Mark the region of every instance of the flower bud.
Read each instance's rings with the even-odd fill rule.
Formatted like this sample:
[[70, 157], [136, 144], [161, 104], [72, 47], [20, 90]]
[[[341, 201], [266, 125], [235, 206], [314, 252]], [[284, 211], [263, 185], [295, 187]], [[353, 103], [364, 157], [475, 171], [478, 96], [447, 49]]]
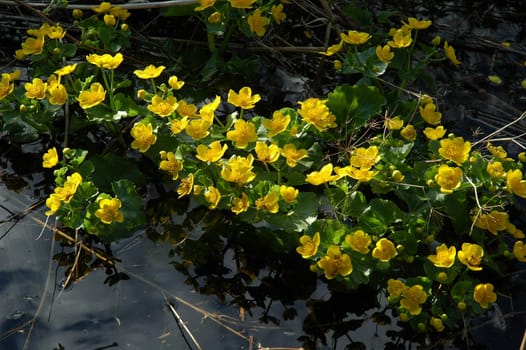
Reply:
[[518, 155], [518, 157], [519, 161], [524, 162], [526, 162], [526, 152], [520, 152]]
[[142, 89], [139, 89], [137, 92], [137, 97], [140, 99], [144, 99], [146, 95], [146, 90]]
[[222, 18], [221, 13], [216, 11], [217, 12], [212, 13], [208, 18], [208, 22], [212, 24], [217, 24], [221, 23]]
[[82, 18], [83, 16], [83, 11], [79, 9], [74, 9], [72, 12], [72, 14], [73, 18], [78, 20]]
[[104, 23], [108, 26], [114, 26], [116, 24], [116, 20], [114, 16], [110, 14], [106, 14], [105, 16], [104, 14]]
[[120, 29], [123, 31], [128, 31], [129, 29], [129, 28], [128, 24], [124, 23], [122, 25], [121, 23]]
[[457, 309], [461, 311], [462, 311], [466, 310], [467, 306], [464, 302], [458, 302], [457, 305]]
[[19, 107], [19, 111], [23, 113], [27, 111], [27, 106], [23, 104], [22, 103]]
[[440, 272], [439, 274], [438, 272], [437, 279], [441, 282], [446, 282], [448, 278], [447, 273], [445, 272]]

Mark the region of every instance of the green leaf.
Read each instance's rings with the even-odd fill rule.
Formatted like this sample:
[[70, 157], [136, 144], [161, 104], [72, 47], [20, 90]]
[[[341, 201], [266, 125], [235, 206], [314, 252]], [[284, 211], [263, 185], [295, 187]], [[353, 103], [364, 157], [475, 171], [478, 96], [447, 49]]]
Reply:
[[400, 220], [405, 216], [401, 210], [397, 207], [395, 203], [389, 200], [375, 198], [370, 201], [369, 205], [358, 218], [359, 225], [363, 227], [365, 231], [374, 234], [383, 234], [387, 229], [390, 224], [398, 220]]
[[90, 158], [96, 170], [92, 176], [92, 180], [101, 191], [109, 192], [113, 182], [122, 179], [126, 179], [134, 183], [138, 186], [141, 186], [145, 184], [146, 180], [144, 176], [135, 163], [111, 153], [103, 156], [99, 155], [96, 155]]
[[176, 16], [187, 17], [195, 15], [196, 13], [193, 9], [197, 6], [194, 4], [190, 4], [192, 5], [178, 6], [174, 6], [167, 8], [162, 8], [160, 11], [160, 15], [168, 17], [172, 16]]
[[318, 210], [318, 200], [316, 194], [309, 192], [300, 192], [297, 201], [296, 207], [287, 214], [269, 214], [265, 221], [282, 228], [287, 231], [295, 231], [300, 232], [308, 229], [311, 224], [316, 221]]
[[74, 57], [77, 51], [77, 45], [71, 43], [67, 43], [62, 45], [62, 55], [65, 57]]
[[460, 281], [455, 284], [451, 290], [451, 295], [454, 300], [458, 302], [459, 301], [463, 301], [465, 297], [468, 292], [469, 291], [473, 289], [473, 282], [471, 281]]
[[[126, 113], [127, 114], [123, 117], [133, 117], [139, 114], [139, 108], [133, 99], [128, 95], [126, 95], [122, 93], [119, 93], [114, 96], [114, 99], [115, 109], [119, 111], [125, 111]], [[120, 113], [116, 113], [116, 115], [119, 114]], [[113, 119], [115, 120], [115, 116]]]
[[331, 111], [336, 117], [338, 125], [348, 125], [355, 129], [361, 128], [366, 125], [370, 118], [375, 116], [380, 112], [382, 107], [386, 102], [384, 96], [380, 93], [376, 87], [372, 86], [356, 85], [352, 86], [348, 85], [339, 85], [333, 92], [328, 95], [327, 105]]

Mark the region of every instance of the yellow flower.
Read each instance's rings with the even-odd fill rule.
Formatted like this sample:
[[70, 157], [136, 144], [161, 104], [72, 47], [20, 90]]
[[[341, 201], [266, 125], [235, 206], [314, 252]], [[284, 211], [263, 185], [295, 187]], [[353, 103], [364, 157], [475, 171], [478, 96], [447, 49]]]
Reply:
[[134, 70], [134, 73], [138, 78], [143, 79], [148, 79], [157, 78], [162, 72], [165, 68], [165, 66], [161, 66], [157, 67], [151, 64], [150, 64], [143, 70]]
[[363, 182], [369, 182], [377, 173], [378, 172], [366, 169], [362, 169], [354, 167], [349, 165], [350, 166], [342, 167], [344, 168], [337, 167], [334, 169], [336, 174], [340, 177], [344, 176], [348, 176], [358, 181]]
[[464, 142], [464, 139], [461, 137], [456, 137], [452, 139], [444, 139], [440, 141], [440, 147], [438, 151], [441, 156], [445, 159], [449, 160], [455, 163], [460, 166], [469, 158], [469, 153], [471, 149], [471, 143], [468, 141]]
[[194, 11], [202, 11], [208, 8], [213, 6], [215, 4], [215, 0], [197, 0], [197, 1], [199, 4], [200, 5], [195, 8], [194, 7]]
[[112, 6], [110, 2], [102, 2], [96, 7], [92, 7], [91, 9], [98, 14], [107, 13], [111, 10]]
[[352, 263], [349, 255], [340, 253], [340, 247], [335, 245], [331, 245], [327, 250], [327, 254], [323, 258], [319, 260], [317, 264], [320, 268], [324, 270], [325, 277], [328, 279], [334, 279], [338, 274], [342, 276], [346, 276], [352, 273], [353, 269]]
[[241, 193], [241, 196], [232, 199], [232, 203], [231, 211], [237, 215], [248, 210], [250, 203], [248, 197], [245, 193]]
[[207, 190], [204, 195], [204, 196], [206, 200], [210, 205], [209, 204], [209, 209], [215, 209], [218, 205], [221, 199], [221, 194], [218, 189], [213, 186], [209, 186], [208, 188], [207, 186]]
[[48, 80], [47, 84], [47, 88], [46, 92], [49, 103], [55, 105], [64, 105], [68, 97], [67, 91], [65, 86], [58, 81], [60, 80], [56, 80], [55, 76], [52, 75]]
[[375, 50], [376, 54], [376, 55], [381, 62], [388, 63], [394, 58], [394, 52], [390, 51], [390, 46], [388, 45], [383, 45], [385, 46], [378, 45]]
[[9, 74], [7, 73], [2, 73], [2, 78], [0, 82], [0, 100], [2, 100], [13, 92], [14, 88], [14, 84]]
[[279, 191], [280, 189], [280, 194], [284, 201], [289, 204], [295, 202], [299, 194], [299, 190], [291, 186], [281, 185]]
[[185, 82], [181, 80], [179, 80], [177, 76], [170, 76], [168, 82], [168, 84], [173, 88], [171, 89], [177, 90], [181, 89], [184, 86]]
[[343, 65], [341, 61], [336, 59], [336, 60], [333, 61], [334, 68], [336, 71], [340, 71], [341, 70]]
[[56, 196], [66, 203], [69, 203], [73, 196], [76, 192], [78, 187], [82, 182], [82, 176], [77, 172], [76, 172], [66, 178], [63, 187], [56, 187], [55, 192]]
[[526, 238], [526, 235], [512, 223], [508, 222], [507, 224], [506, 231], [516, 239], [522, 239]]
[[412, 315], [419, 315], [422, 310], [421, 305], [426, 301], [428, 297], [426, 293], [423, 289], [423, 286], [417, 284], [413, 286], [406, 288], [402, 293], [402, 298], [400, 301], [400, 305], [405, 309]]
[[105, 14], [103, 18], [104, 24], [111, 27], [115, 26], [116, 22], [116, 17], [110, 14]]
[[286, 15], [283, 11], [284, 7], [283, 3], [278, 5], [272, 5], [271, 8], [271, 14], [275, 22], [279, 25], [282, 21], [286, 19]]
[[427, 29], [430, 25], [431, 27], [432, 21], [430, 20], [417, 20], [417, 19], [413, 17], [409, 17], [408, 19], [408, 23], [407, 25], [412, 29], [418, 30]]
[[227, 101], [233, 105], [241, 108], [246, 110], [254, 108], [256, 103], [261, 99], [260, 95], [256, 94], [252, 96], [252, 91], [250, 87], [242, 87], [239, 92], [239, 94], [234, 91], [235, 90], [230, 89], [228, 93], [228, 97]]
[[73, 18], [78, 20], [82, 18], [84, 14], [82, 10], [80, 9], [73, 9], [72, 14], [72, 16]]
[[45, 168], [51, 168], [58, 164], [59, 159], [57, 151], [55, 147], [54, 147], [50, 149], [43, 155], [43, 162], [42, 166]]
[[63, 39], [66, 34], [66, 33], [63, 28], [59, 25], [51, 25], [48, 23], [43, 23], [40, 28], [34, 32], [31, 29], [26, 32], [29, 34], [37, 37], [41, 35], [44, 35], [51, 39]]
[[486, 169], [488, 173], [491, 177], [496, 179], [501, 178], [505, 176], [505, 172], [503, 166], [501, 162], [496, 161], [494, 162], [489, 162], [487, 165]]
[[365, 32], [360, 32], [353, 30], [349, 30], [347, 34], [341, 33], [340, 36], [343, 41], [348, 44], [357, 45], [363, 44], [367, 42], [371, 37], [371, 35]]
[[130, 132], [131, 135], [134, 139], [131, 144], [131, 147], [138, 150], [143, 153], [147, 151], [150, 147], [150, 146], [156, 142], [157, 138], [153, 132], [153, 128], [151, 122], [146, 125], [142, 123], [135, 123]]
[[177, 99], [173, 96], [167, 96], [165, 100], [160, 95], [155, 95], [152, 99], [151, 104], [147, 105], [147, 109], [156, 114], [162, 117], [166, 117], [172, 115], [175, 111], [178, 106]]
[[458, 65], [462, 63], [457, 59], [454, 48], [451, 46], [449, 46], [447, 41], [445, 41], [444, 44], [444, 49], [445, 55], [454, 65]]
[[440, 186], [440, 191], [443, 193], [450, 194], [456, 189], [460, 187], [461, 183], [461, 178], [463, 174], [462, 169], [458, 167], [449, 167], [448, 165], [444, 164], [439, 167], [438, 172], [434, 178], [435, 182]]
[[339, 40], [341, 41], [337, 44], [332, 45], [327, 48], [327, 51], [323, 52], [319, 52], [322, 54], [327, 56], [331, 56], [339, 52], [343, 47], [343, 40]]
[[518, 261], [522, 262], [526, 262], [526, 246], [523, 241], [517, 241], [514, 243], [513, 250], [513, 254]]
[[231, 7], [235, 8], [246, 9], [253, 7], [251, 6], [257, 1], [255, 0], [228, 0], [230, 3]]
[[286, 158], [287, 165], [292, 168], [296, 166], [298, 161], [309, 156], [307, 150], [303, 149], [297, 149], [295, 145], [293, 144], [285, 144], [281, 150], [281, 155]]
[[482, 258], [484, 254], [484, 251], [482, 247], [476, 244], [466, 243], [462, 243], [462, 250], [458, 251], [457, 255], [460, 262], [468, 267], [471, 271], [479, 271], [483, 269], [480, 265]]
[[265, 33], [266, 31], [265, 26], [269, 24], [270, 20], [267, 18], [261, 15], [261, 10], [257, 8], [252, 14], [248, 16], [247, 21], [249, 25], [250, 31], [256, 34], [257, 36], [262, 37]]
[[77, 99], [81, 108], [83, 109], [87, 109], [98, 105], [104, 101], [106, 92], [103, 87], [100, 83], [97, 82], [90, 85], [90, 90], [81, 91]]
[[183, 169], [183, 161], [176, 158], [174, 152], [169, 152], [161, 151], [160, 153], [161, 157], [161, 161], [159, 167], [162, 170], [167, 172], [171, 174], [173, 180], [177, 180], [179, 176], [179, 171]]
[[40, 78], [33, 78], [33, 79], [31, 83], [28, 82], [24, 84], [24, 87], [26, 91], [24, 95], [28, 98], [43, 99], [46, 95], [47, 83], [43, 82]]
[[476, 220], [475, 225], [476, 227], [490, 231], [492, 234], [497, 235], [498, 231], [502, 231], [507, 229], [509, 222], [509, 214], [505, 212], [501, 212], [494, 210], [489, 213], [481, 214]]
[[171, 133], [174, 135], [178, 134], [185, 130], [188, 125], [188, 119], [186, 116], [180, 119], [172, 119], [169, 124]]
[[352, 249], [362, 254], [366, 254], [370, 251], [369, 247], [372, 242], [370, 235], [369, 235], [362, 230], [357, 230], [350, 234], [346, 235], [345, 242], [349, 244]]
[[388, 41], [388, 45], [394, 48], [403, 48], [408, 47], [412, 44], [411, 29], [408, 27], [403, 27], [399, 29], [395, 29], [392, 33], [392, 37], [393, 39], [394, 40]]
[[401, 296], [404, 291], [409, 288], [405, 285], [405, 283], [399, 280], [390, 278], [388, 281], [387, 288], [388, 294], [389, 292], [389, 297], [393, 298], [397, 298]]
[[35, 54], [41, 54], [43, 50], [45, 40], [43, 35], [41, 35], [36, 38], [28, 37], [21, 45], [21, 53], [25, 56], [27, 56]]
[[282, 111], [278, 110], [273, 112], [273, 115], [272, 119], [263, 118], [262, 121], [263, 126], [268, 130], [267, 135], [268, 137], [272, 137], [286, 130], [289, 124], [291, 119], [289, 115], [284, 114]]
[[221, 176], [224, 180], [229, 182], [233, 182], [239, 185], [242, 185], [252, 181], [256, 177], [256, 173], [252, 172], [253, 166], [253, 157], [250, 153], [246, 158], [241, 156], [233, 156], [227, 161], [229, 162], [224, 163], [221, 172]]
[[448, 248], [446, 244], [442, 244], [436, 247], [436, 255], [429, 255], [428, 258], [436, 267], [450, 268], [455, 263], [456, 249], [454, 245]]
[[315, 98], [309, 98], [302, 102], [297, 102], [301, 105], [301, 109], [298, 112], [302, 118], [304, 122], [314, 125], [318, 131], [322, 132], [330, 128], [336, 127], [336, 119], [335, 115], [331, 113], [326, 105], [326, 101]]
[[201, 139], [209, 135], [209, 127], [213, 124], [208, 121], [203, 119], [195, 119], [197, 120], [193, 120], [189, 123], [188, 124], [185, 129], [186, 132], [192, 139], [197, 140]]
[[404, 121], [399, 118], [401, 117], [398, 116], [396, 116], [392, 118], [386, 118], [384, 122], [384, 126], [389, 130], [399, 130], [403, 127]]
[[316, 232], [311, 239], [311, 237], [307, 235], [302, 235], [299, 240], [301, 245], [295, 249], [302, 257], [302, 258], [307, 259], [313, 257], [317, 253], [320, 242], [320, 233]]
[[311, 184], [316, 186], [332, 181], [336, 180], [340, 177], [337, 175], [332, 175], [333, 169], [333, 165], [332, 163], [328, 163], [322, 167], [320, 171], [313, 171], [310, 173], [306, 175], [306, 177], [305, 181]]
[[433, 46], [438, 46], [441, 42], [441, 37], [437, 35], [437, 36], [434, 37], [431, 42], [432, 42]]
[[208, 146], [201, 144], [197, 146], [196, 151], [197, 153], [196, 158], [204, 162], [216, 162], [221, 159], [228, 148], [228, 145], [221, 145], [220, 141], [214, 141]]
[[222, 16], [220, 12], [218, 12], [216, 11], [209, 15], [207, 19], [209, 23], [213, 24], [217, 24], [221, 23], [222, 19]]
[[377, 241], [375, 247], [372, 252], [372, 256], [378, 259], [383, 262], [387, 262], [397, 255], [397, 251], [396, 248], [392, 242], [386, 238], [381, 238], [381, 239]]
[[69, 65], [67, 65], [53, 72], [55, 74], [59, 76], [65, 76], [70, 74], [74, 72], [77, 66], [77, 63]]
[[523, 198], [526, 198], [526, 180], [523, 180], [522, 177], [523, 175], [521, 169], [516, 169], [514, 170], [509, 170], [506, 175], [507, 185], [507, 189], [510, 193], [514, 193], [514, 194]]
[[96, 210], [95, 215], [102, 223], [106, 224], [110, 224], [114, 221], [122, 223], [124, 221], [124, 217], [122, 213], [119, 209], [121, 208], [121, 201], [117, 198], [111, 198], [107, 199], [103, 198], [97, 201], [99, 205], [99, 209]]
[[437, 125], [441, 122], [442, 115], [440, 112], [436, 111], [436, 105], [433, 103], [428, 103], [423, 106], [419, 106], [420, 115], [425, 122], [432, 125]]
[[494, 292], [494, 286], [490, 283], [486, 283], [484, 284], [482, 283], [475, 286], [473, 297], [476, 302], [479, 303], [482, 308], [487, 309], [490, 303], [496, 302], [498, 296]]
[[381, 158], [379, 154], [377, 146], [371, 146], [367, 148], [361, 147], [353, 150], [351, 154], [350, 165], [354, 167], [360, 168], [363, 170], [368, 170], [372, 168]]
[[441, 125], [440, 125], [435, 128], [426, 127], [423, 131], [424, 135], [430, 140], [437, 140], [443, 137], [445, 134], [447, 130]]
[[[128, 10], [124, 9], [119, 6], [112, 6], [110, 10], [110, 14], [117, 18], [121, 20], [125, 20], [130, 16], [130, 12]], [[126, 25], [125, 23], [122, 25]]]
[[214, 100], [215, 101], [213, 101], [202, 106], [199, 113], [200, 117], [204, 120], [205, 120], [211, 124], [212, 124], [215, 116], [215, 112], [219, 106], [221, 100], [220, 96], [216, 96]]
[[396, 169], [392, 172], [391, 176], [393, 180], [393, 181], [398, 182], [402, 182], [405, 178], [405, 176], [398, 170]]
[[272, 163], [278, 160], [278, 159], [280, 155], [280, 151], [279, 146], [273, 144], [269, 146], [264, 142], [260, 142], [258, 141], [255, 146], [255, 150], [257, 157], [258, 160], [264, 163]]
[[445, 328], [445, 327], [441, 318], [433, 317], [431, 317], [429, 323], [437, 332], [442, 332]]
[[192, 192], [194, 181], [194, 177], [193, 173], [190, 173], [187, 177], [183, 178], [177, 188], [178, 198], [182, 198], [183, 196], [188, 195]]
[[417, 134], [415, 129], [413, 125], [412, 124], [408, 124], [407, 126], [402, 129], [401, 128], [400, 135], [407, 141], [412, 142], [416, 140]]
[[176, 110], [178, 114], [182, 116], [183, 117], [196, 117], [197, 115], [197, 108], [196, 104], [188, 103], [184, 100], [179, 100], [178, 106]]
[[46, 217], [47, 216], [55, 214], [57, 210], [61, 207], [62, 203], [62, 201], [59, 195], [55, 193], [53, 193], [47, 198], [45, 204], [49, 209], [49, 210], [45, 212]]
[[98, 67], [112, 70], [117, 68], [123, 61], [123, 55], [120, 53], [118, 53], [113, 56], [109, 54], [97, 55], [99, 54], [91, 54], [86, 56], [86, 60], [90, 63]]
[[228, 140], [232, 141], [236, 148], [243, 149], [247, 147], [249, 142], [255, 142], [258, 138], [256, 132], [255, 125], [252, 123], [241, 119], [237, 119], [234, 124], [234, 130], [228, 131], [226, 135]]
[[264, 209], [273, 214], [278, 212], [279, 210], [279, 193], [275, 191], [271, 191], [264, 196], [257, 199], [255, 203], [256, 207], [259, 211]]

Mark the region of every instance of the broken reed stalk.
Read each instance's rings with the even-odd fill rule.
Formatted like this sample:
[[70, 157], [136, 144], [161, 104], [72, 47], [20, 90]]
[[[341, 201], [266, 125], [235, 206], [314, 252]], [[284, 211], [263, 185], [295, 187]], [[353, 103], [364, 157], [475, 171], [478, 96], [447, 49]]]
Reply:
[[[147, 9], [160, 8], [165, 8], [190, 5], [199, 3], [197, 0], [166, 0], [168, 1], [163, 1], [139, 3], [129, 3], [119, 4], [120, 8], [131, 10]], [[57, 6], [54, 8], [61, 9], [73, 9], [90, 10], [97, 5], [73, 4], [68, 4], [63, 6]], [[20, 1], [0, 0], [0, 5], [21, 6]], [[23, 3], [26, 5], [36, 8], [46, 8], [51, 5], [44, 3]]]

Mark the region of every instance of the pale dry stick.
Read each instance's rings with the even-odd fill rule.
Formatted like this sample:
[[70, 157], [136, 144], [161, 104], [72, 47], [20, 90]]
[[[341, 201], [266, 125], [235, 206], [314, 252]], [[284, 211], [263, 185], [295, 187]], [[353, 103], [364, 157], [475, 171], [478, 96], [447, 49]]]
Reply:
[[472, 147], [480, 143], [485, 142], [491, 139], [495, 136], [499, 134], [499, 133], [525, 118], [526, 118], [526, 111], [525, 111], [516, 119], [493, 132], [479, 140], [476, 141], [472, 143]]
[[526, 350], [526, 330], [525, 328], [524, 336], [523, 336], [521, 344], [519, 350]]
[[[131, 10], [149, 9], [158, 8], [165, 8], [190, 5], [199, 3], [197, 0], [169, 0], [165, 1], [152, 2], [138, 3], [128, 3], [117, 5], [124, 9]], [[90, 10], [97, 5], [73, 4], [68, 4], [63, 7], [55, 7], [61, 9], [73, 9]], [[37, 8], [47, 8], [50, 4], [42, 3], [25, 3], [29, 6]], [[20, 3], [16, 1], [0, 0], [0, 4], [5, 5], [20, 6]]]
[[[177, 312], [172, 302], [170, 302], [165, 296], [165, 302], [175, 319], [178, 325], [179, 326], [183, 328], [185, 332], [189, 335], [194, 344], [198, 349], [198, 350], [202, 350], [202, 348], [195, 338], [182, 319]], [[183, 333], [183, 337], [187, 343], [189, 345], [185, 338]]]

